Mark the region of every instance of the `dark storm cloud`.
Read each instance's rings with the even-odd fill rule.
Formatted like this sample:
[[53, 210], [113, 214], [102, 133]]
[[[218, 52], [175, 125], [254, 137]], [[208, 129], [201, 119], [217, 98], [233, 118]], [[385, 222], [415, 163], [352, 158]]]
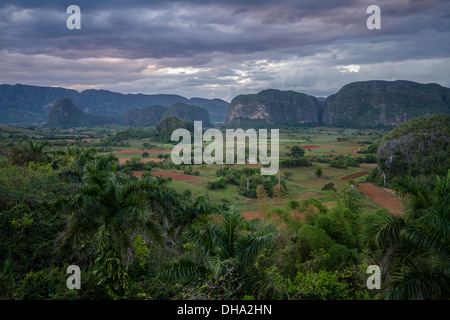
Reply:
[[[271, 86], [283, 89], [295, 89], [318, 93], [330, 93], [341, 83], [370, 77], [366, 70], [375, 71], [369, 65], [388, 63], [413, 67], [414, 61], [431, 61], [426, 65], [445, 63], [450, 55], [450, 2], [445, 0], [354, 0], [332, 1], [256, 0], [244, 1], [232, 0], [146, 1], [142, 0], [114, 1], [35, 1], [15, 0], [0, 3], [0, 62], [3, 66], [0, 81], [25, 83], [29, 80], [38, 81], [41, 76], [46, 84], [55, 83], [74, 86], [102, 85], [119, 90], [138, 91], [146, 87], [151, 80], [161, 81], [154, 90], [179, 90], [180, 85], [202, 93], [212, 89], [218, 95], [221, 89], [228, 97], [232, 94]], [[66, 8], [73, 3], [80, 6], [82, 14], [82, 30], [67, 30], [66, 25]], [[382, 12], [382, 30], [368, 30], [366, 26], [366, 8], [373, 4], [380, 5]], [[388, 69], [378, 76], [388, 79], [402, 77], [401, 71], [419, 81], [419, 74], [411, 75], [399, 67], [397, 76]], [[363, 65], [358, 72], [346, 72], [342, 65]], [[444, 74], [447, 68], [437, 68], [436, 81], [447, 78]], [[27, 65], [28, 75], [19, 69]], [[105, 60], [101, 58], [115, 58], [124, 60]]]
[[[137, 58], [147, 57], [160, 58], [170, 56], [178, 57], [208, 52], [250, 53], [278, 49], [295, 48], [298, 55], [311, 55], [308, 45], [320, 45], [348, 39], [364, 41], [367, 31], [364, 27], [366, 18], [365, 9], [372, 1], [217, 1], [135, 1], [111, 1], [105, 2], [77, 1], [82, 10], [82, 30], [75, 32], [65, 28], [66, 15], [65, 10], [70, 1], [15, 1], [10, 4], [4, 4], [0, 13], [2, 32], [0, 39], [4, 48], [25, 53], [50, 53], [68, 58], [77, 58], [97, 55], [105, 52], [111, 56]], [[410, 34], [425, 28], [432, 28], [436, 30], [448, 30], [449, 21], [439, 9], [434, 13], [442, 17], [418, 18], [414, 20], [405, 19], [405, 14], [412, 15], [428, 11], [444, 1], [402, 1], [396, 6], [390, 1], [381, 1], [386, 24], [395, 27], [382, 29], [380, 35]], [[301, 22], [309, 19], [305, 27]], [[20, 14], [29, 16], [21, 19]], [[393, 17], [402, 23], [395, 23]]]

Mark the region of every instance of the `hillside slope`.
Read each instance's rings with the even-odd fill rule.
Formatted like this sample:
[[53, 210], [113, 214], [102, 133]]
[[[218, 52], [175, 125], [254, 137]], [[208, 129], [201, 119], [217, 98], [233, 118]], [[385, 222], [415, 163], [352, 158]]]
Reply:
[[0, 88], [0, 124], [27, 124], [44, 123], [52, 107], [58, 99], [65, 98], [69, 98], [73, 104], [87, 114], [118, 117], [131, 108], [141, 109], [149, 106], [158, 105], [168, 107], [178, 102], [194, 105], [198, 102], [200, 107], [213, 110], [216, 114], [218, 109], [225, 107], [221, 114], [222, 122], [225, 117], [227, 110], [228, 102], [218, 99], [211, 99], [196, 98], [190, 100], [182, 96], [170, 94], [157, 94], [153, 95], [141, 94], [125, 94], [113, 92], [106, 90], [87, 90], [80, 92], [69, 89], [53, 87], [43, 87], [19, 84], [13, 85], [2, 84]]
[[436, 175], [434, 174], [446, 175], [448, 168], [450, 168], [450, 115], [433, 115], [429, 116], [419, 117], [403, 123], [386, 135], [381, 142], [378, 152], [378, 171], [385, 181], [393, 178], [401, 174], [407, 174], [412, 176], [425, 175]]
[[422, 84], [409, 81], [367, 81], [351, 83], [345, 86], [337, 93], [326, 98], [326, 106], [322, 115], [322, 121], [324, 125], [330, 126], [353, 127], [392, 127], [416, 117], [434, 114], [450, 114], [450, 89], [436, 84]]
[[99, 116], [85, 113], [80, 109], [72, 103], [71, 99], [67, 98], [63, 98], [56, 101], [49, 114], [47, 118], [47, 125], [54, 127], [68, 127], [87, 126], [110, 123], [117, 123], [118, 119], [114, 117], [106, 116]]
[[256, 94], [240, 95], [234, 98], [230, 104], [225, 125], [230, 126], [246, 126], [254, 124], [257, 125], [284, 125], [319, 124], [320, 116], [320, 107], [321, 103], [317, 98], [305, 94], [292, 91], [284, 91], [269, 89], [260, 92]]
[[183, 119], [193, 121], [191, 122], [198, 121], [202, 121], [203, 127], [212, 127], [209, 116], [208, 112], [204, 109], [200, 107], [192, 105], [181, 103], [175, 103], [167, 109], [164, 113], [163, 118], [169, 116], [173, 116], [179, 119]]

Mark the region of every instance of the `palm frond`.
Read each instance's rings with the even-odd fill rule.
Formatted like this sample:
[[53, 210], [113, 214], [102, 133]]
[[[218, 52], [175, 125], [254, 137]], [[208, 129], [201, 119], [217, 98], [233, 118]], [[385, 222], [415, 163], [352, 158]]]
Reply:
[[265, 225], [262, 230], [254, 232], [249, 233], [245, 238], [244, 246], [242, 246], [241, 251], [240, 257], [243, 264], [247, 265], [253, 262], [262, 249], [271, 244], [278, 233], [278, 230], [274, 226], [270, 225]]
[[381, 222], [373, 224], [369, 229], [373, 232], [373, 241], [374, 245], [380, 249], [386, 249], [397, 245], [402, 242], [401, 230], [405, 227], [405, 222], [403, 217], [399, 216], [386, 216], [381, 218]]
[[206, 279], [207, 271], [203, 265], [197, 261], [190, 259], [186, 258], [182, 258], [177, 261], [169, 265], [163, 270], [161, 272], [158, 277], [162, 280], [186, 281], [200, 279]]
[[416, 267], [408, 267], [402, 272], [394, 275], [391, 285], [392, 285], [392, 289], [388, 290], [386, 298], [392, 300], [400, 299], [400, 300], [433, 299], [440, 299], [443, 297], [449, 298], [450, 288], [450, 278], [448, 272], [442, 269], [436, 269], [427, 267], [423, 267], [420, 269]]

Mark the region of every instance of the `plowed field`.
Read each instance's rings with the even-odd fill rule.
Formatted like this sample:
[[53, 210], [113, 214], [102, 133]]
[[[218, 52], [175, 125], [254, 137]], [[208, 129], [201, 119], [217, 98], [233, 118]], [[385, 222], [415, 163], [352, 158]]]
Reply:
[[375, 202], [381, 206], [389, 210], [393, 214], [401, 214], [403, 211], [403, 207], [401, 202], [385, 191], [381, 189], [370, 183], [361, 183], [358, 187], [359, 190], [364, 193], [368, 196]]

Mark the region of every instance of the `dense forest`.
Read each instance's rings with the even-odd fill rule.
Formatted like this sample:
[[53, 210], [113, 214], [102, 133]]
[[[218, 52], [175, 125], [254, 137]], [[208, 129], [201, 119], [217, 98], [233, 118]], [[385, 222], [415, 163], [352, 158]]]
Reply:
[[[314, 198], [287, 201], [281, 206], [269, 208], [266, 203], [281, 198], [287, 186], [272, 177], [262, 177], [254, 170], [217, 170], [214, 182], [206, 186], [210, 189], [219, 188], [229, 184], [238, 186], [243, 195], [259, 199], [265, 219], [244, 220], [237, 208], [230, 203], [210, 201], [207, 195], [194, 197], [189, 190], [176, 191], [170, 179], [145, 174], [138, 178], [131, 172], [142, 163], [132, 162], [120, 163], [114, 154], [100, 154], [97, 149], [69, 145], [59, 151], [51, 150], [51, 144], [45, 140], [27, 140], [20, 144], [2, 147], [0, 165], [0, 299], [236, 299], [245, 300], [262, 299], [311, 300], [450, 299], [450, 276], [448, 267], [450, 244], [450, 174], [434, 175], [427, 180], [401, 175], [391, 180], [391, 187], [405, 203], [405, 213], [394, 216], [385, 209], [369, 210], [362, 205], [362, 195], [351, 180], [342, 188], [325, 191], [336, 203], [331, 209]], [[368, 290], [366, 286], [368, 265], [379, 265], [383, 271], [381, 290]], [[70, 264], [81, 267], [82, 290], [68, 290], [66, 269]], [[306, 158], [296, 158], [296, 148], [291, 148], [290, 159], [303, 159], [299, 165], [311, 165]], [[151, 166], [175, 166], [167, 160]], [[351, 158], [340, 157], [333, 161], [345, 163]], [[117, 132], [138, 134], [140, 130]], [[323, 175], [319, 167], [315, 175]]]

